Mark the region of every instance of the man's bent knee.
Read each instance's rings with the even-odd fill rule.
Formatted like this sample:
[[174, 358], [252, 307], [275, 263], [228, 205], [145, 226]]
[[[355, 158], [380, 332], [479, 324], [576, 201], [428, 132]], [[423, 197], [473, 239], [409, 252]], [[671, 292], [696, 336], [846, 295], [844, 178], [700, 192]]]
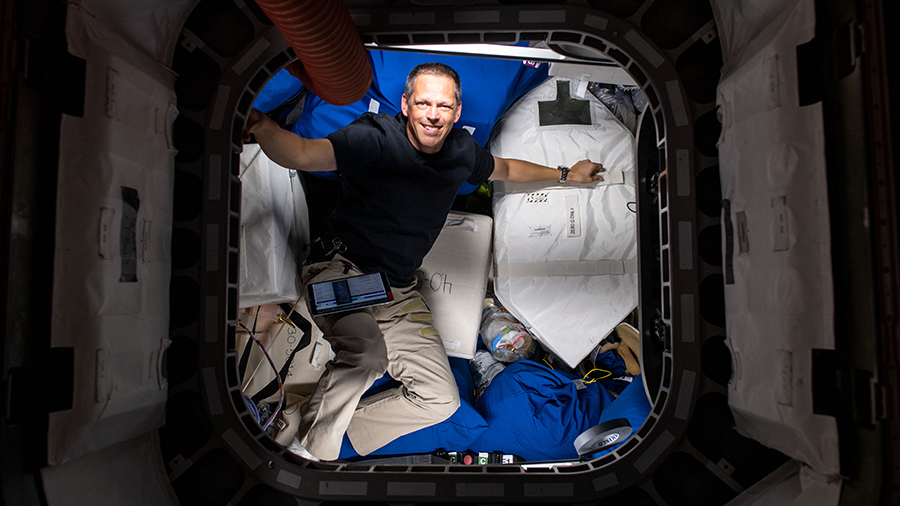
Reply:
[[335, 320], [332, 326], [333, 334], [329, 338], [336, 361], [373, 370], [379, 372], [384, 372], [387, 368], [388, 363], [387, 350], [383, 335], [377, 323], [372, 315], [365, 312], [357, 312], [347, 314]]
[[460, 400], [459, 393], [454, 384], [439, 396], [427, 403], [429, 409], [433, 414], [432, 423], [439, 423], [447, 419], [454, 414], [460, 405]]

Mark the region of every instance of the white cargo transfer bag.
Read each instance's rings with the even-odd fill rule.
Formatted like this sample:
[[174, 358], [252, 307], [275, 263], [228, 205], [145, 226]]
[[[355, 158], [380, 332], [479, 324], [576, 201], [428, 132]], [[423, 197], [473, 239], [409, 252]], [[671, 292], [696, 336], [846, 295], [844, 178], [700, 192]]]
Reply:
[[435, 324], [442, 338], [448, 356], [470, 359], [475, 356], [490, 264], [491, 235], [492, 221], [489, 216], [455, 211], [451, 211], [446, 219], [442, 231], [417, 272], [421, 285], [420, 292], [434, 316]]
[[[521, 159], [548, 166], [571, 166], [583, 158], [602, 163], [604, 181], [587, 185], [547, 183], [526, 185], [495, 182], [493, 202], [494, 224], [494, 290], [499, 301], [530, 330], [543, 346], [573, 368], [637, 306], [638, 293], [635, 192], [634, 188], [635, 144], [633, 135], [601, 102], [588, 93], [575, 100], [586, 100], [590, 113], [590, 125], [562, 125], [540, 126], [538, 102], [554, 101], [557, 96], [557, 78], [551, 78], [518, 101], [499, 122], [491, 147], [492, 154], [499, 157]], [[569, 89], [576, 90], [578, 83], [572, 82]]]
[[241, 220], [240, 289], [239, 305], [243, 308], [260, 305], [297, 302], [301, 294], [300, 269], [304, 258], [303, 245], [309, 244], [309, 231], [308, 212], [301, 180], [296, 173], [278, 165], [270, 160], [258, 145], [247, 145], [241, 155], [240, 177], [242, 185]]

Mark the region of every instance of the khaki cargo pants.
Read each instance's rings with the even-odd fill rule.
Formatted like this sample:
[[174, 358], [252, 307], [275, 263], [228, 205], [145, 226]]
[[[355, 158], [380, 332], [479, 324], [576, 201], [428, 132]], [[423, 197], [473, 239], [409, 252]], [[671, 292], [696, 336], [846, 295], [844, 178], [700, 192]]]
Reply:
[[[419, 292], [411, 285], [404, 288], [392, 287], [394, 301], [386, 305], [316, 317], [315, 321], [332, 347], [336, 357], [327, 363], [298, 429], [299, 442], [313, 455], [324, 460], [333, 460], [338, 458], [345, 430], [355, 450], [361, 455], [366, 455], [401, 436], [443, 421], [451, 416], [459, 406], [459, 394], [441, 338], [434, 326], [433, 318]], [[304, 287], [311, 282], [325, 281], [362, 274], [360, 270], [337, 254], [333, 260], [304, 266], [302, 276]], [[386, 372], [402, 386], [361, 399], [362, 394]]]

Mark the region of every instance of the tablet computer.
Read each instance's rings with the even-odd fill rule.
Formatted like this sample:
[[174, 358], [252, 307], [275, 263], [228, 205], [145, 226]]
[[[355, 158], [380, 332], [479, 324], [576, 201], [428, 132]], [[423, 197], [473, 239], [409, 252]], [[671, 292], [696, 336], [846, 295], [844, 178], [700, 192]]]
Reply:
[[385, 304], [392, 301], [393, 297], [387, 277], [384, 273], [374, 273], [309, 284], [307, 289], [310, 311], [313, 316], [328, 314], [371, 306]]

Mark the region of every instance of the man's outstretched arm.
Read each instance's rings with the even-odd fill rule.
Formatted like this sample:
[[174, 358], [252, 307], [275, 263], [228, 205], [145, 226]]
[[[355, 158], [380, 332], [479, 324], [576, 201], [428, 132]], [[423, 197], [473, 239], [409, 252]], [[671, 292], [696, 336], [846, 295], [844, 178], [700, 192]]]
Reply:
[[[515, 183], [527, 183], [556, 181], [560, 179], [560, 170], [521, 160], [494, 157], [495, 167], [493, 172], [489, 179]], [[567, 181], [575, 183], [588, 183], [604, 180], [600, 173], [604, 171], [602, 164], [594, 163], [589, 160], [580, 160], [569, 169]]]
[[244, 141], [250, 141], [250, 134], [255, 135], [256, 140], [269, 158], [276, 163], [286, 168], [304, 171], [333, 171], [337, 169], [333, 147], [329, 139], [306, 139], [280, 127], [268, 117], [256, 109], [251, 109], [244, 132]]

